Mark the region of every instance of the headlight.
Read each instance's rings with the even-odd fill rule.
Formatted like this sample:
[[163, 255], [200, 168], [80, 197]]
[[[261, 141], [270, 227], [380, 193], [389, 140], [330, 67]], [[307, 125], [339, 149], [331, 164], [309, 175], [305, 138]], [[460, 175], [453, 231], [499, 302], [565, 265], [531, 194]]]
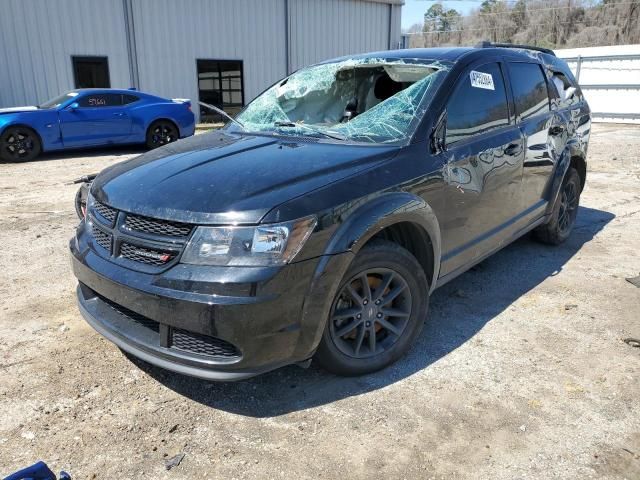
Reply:
[[308, 217], [296, 221], [252, 227], [198, 227], [186, 247], [181, 259], [181, 263], [207, 265], [254, 266], [280, 265], [290, 262], [301, 249], [315, 227], [317, 222], [315, 217]]

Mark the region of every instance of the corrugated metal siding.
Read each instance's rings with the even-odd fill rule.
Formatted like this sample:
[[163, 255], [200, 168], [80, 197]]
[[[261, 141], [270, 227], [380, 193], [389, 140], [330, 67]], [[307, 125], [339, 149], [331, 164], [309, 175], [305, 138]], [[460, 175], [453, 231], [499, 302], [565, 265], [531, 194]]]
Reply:
[[258, 94], [266, 87], [286, 75], [285, 36], [285, 13], [283, 0], [190, 0], [188, 4], [178, 3], [173, 0], [137, 0], [133, 2], [135, 30], [141, 89], [167, 97], [187, 97], [197, 101], [198, 93], [196, 59], [243, 60], [245, 100], [247, 102]]
[[71, 55], [99, 55], [108, 57], [112, 87], [129, 87], [129, 74], [122, 6], [122, 0], [59, 0], [55, 1], [37, 0], [2, 0], [2, 12], [0, 19], [0, 106], [16, 106], [37, 104], [74, 87], [74, 82]]
[[391, 45], [390, 49], [397, 49], [402, 48], [401, 37], [402, 33], [401, 28], [401, 15], [402, 9], [401, 5], [390, 5], [391, 11]]
[[290, 5], [291, 59], [292, 70], [333, 57], [379, 50], [389, 50], [389, 18], [391, 7], [387, 4], [368, 2], [360, 0], [289, 0]]
[[[268, 86], [287, 74], [286, 32], [287, 16], [285, 0], [190, 0], [186, 2], [171, 0], [133, 0], [132, 5], [139, 75], [139, 89], [167, 97], [186, 97], [198, 101], [196, 59], [235, 59], [244, 61], [244, 99], [246, 104]], [[39, 103], [64, 91], [74, 88], [71, 55], [108, 56], [111, 86], [116, 87], [131, 87], [123, 0], [1, 0], [0, 31], [0, 107]], [[395, 48], [400, 37], [400, 6], [361, 0], [289, 0], [289, 58], [292, 70], [330, 58], [348, 54]]]

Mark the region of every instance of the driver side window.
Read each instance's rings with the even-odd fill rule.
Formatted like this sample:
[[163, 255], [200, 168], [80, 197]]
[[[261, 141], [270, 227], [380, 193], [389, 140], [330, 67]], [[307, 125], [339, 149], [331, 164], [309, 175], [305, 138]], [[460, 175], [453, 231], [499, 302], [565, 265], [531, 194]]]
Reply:
[[447, 107], [446, 146], [448, 146], [493, 129], [501, 127], [509, 124], [509, 112], [506, 93], [501, 70], [499, 63], [491, 63], [472, 68], [461, 77], [448, 102]]
[[83, 96], [78, 102], [80, 107], [85, 108], [94, 108], [107, 107], [122, 106], [122, 95], [118, 94], [108, 94], [91, 94]]

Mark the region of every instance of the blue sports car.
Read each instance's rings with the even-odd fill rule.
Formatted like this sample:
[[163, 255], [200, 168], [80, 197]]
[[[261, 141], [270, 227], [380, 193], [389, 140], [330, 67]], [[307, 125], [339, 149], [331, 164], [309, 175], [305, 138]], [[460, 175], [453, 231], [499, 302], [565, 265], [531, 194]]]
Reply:
[[166, 99], [133, 90], [101, 89], [80, 89], [65, 93], [38, 106], [5, 108], [0, 110], [0, 159], [13, 162], [34, 160], [41, 152], [120, 144], [146, 144], [148, 148], [154, 148], [194, 134], [195, 120], [190, 101], [185, 99]]

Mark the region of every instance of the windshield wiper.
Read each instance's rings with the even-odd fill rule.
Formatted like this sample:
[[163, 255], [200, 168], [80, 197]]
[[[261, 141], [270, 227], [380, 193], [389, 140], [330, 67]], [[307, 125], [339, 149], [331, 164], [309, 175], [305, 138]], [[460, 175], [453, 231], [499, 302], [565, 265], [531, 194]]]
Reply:
[[239, 121], [234, 118], [221, 109], [212, 105], [208, 104], [204, 102], [197, 102], [201, 105], [214, 111], [230, 120], [233, 123], [239, 126], [244, 130], [246, 131], [246, 127]]
[[347, 137], [334, 132], [330, 133], [326, 131], [319, 129], [314, 128], [308, 125], [291, 122], [283, 121], [277, 121], [273, 124], [277, 127], [281, 127], [292, 128], [298, 127], [305, 128], [310, 131], [333, 139], [345, 141]]

